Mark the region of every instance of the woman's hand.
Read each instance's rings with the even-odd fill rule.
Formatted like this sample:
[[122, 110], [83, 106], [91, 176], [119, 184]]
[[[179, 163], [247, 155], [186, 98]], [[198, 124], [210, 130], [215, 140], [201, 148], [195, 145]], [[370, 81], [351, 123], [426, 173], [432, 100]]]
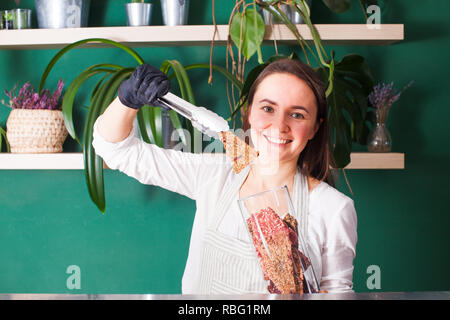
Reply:
[[157, 106], [156, 99], [166, 94], [170, 88], [170, 83], [166, 75], [161, 71], [147, 64], [143, 64], [134, 71], [130, 78], [122, 82], [119, 88], [119, 95], [108, 107], [98, 121], [98, 130], [101, 136], [109, 142], [119, 142], [129, 136], [133, 126], [133, 122], [138, 111], [143, 105], [150, 105]]
[[140, 65], [142, 66], [137, 67], [129, 79], [123, 81], [119, 88], [118, 93], [119, 99], [123, 105], [133, 109], [139, 110], [144, 105], [158, 105], [157, 98], [164, 96], [170, 89], [170, 82], [166, 75], [163, 72], [156, 68], [147, 64]]

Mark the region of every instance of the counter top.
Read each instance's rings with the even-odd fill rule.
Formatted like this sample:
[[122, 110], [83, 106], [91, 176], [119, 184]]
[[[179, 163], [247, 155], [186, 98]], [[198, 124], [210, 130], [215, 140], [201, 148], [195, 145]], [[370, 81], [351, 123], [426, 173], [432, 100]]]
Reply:
[[292, 295], [279, 295], [261, 294], [239, 295], [186, 295], [170, 294], [164, 295], [142, 294], [0, 294], [0, 300], [269, 300], [362, 300], [450, 300], [450, 291], [431, 291], [429, 292], [382, 292], [360, 293], [338, 293], [316, 294]]

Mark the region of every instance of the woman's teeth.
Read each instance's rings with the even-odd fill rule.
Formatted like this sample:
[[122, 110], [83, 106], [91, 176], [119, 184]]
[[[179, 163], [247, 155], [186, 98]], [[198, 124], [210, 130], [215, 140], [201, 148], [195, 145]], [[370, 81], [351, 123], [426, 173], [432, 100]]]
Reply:
[[273, 143], [280, 144], [286, 144], [290, 142], [291, 142], [291, 140], [283, 139], [274, 138], [266, 136], [264, 136], [268, 139], [267, 140]]

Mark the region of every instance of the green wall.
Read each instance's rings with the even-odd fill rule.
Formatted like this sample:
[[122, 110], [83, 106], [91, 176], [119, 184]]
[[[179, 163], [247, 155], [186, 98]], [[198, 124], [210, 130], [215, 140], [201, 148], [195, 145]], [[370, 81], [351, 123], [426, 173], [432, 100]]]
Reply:
[[[195, 210], [195, 202], [157, 187], [143, 185], [121, 173], [109, 170], [105, 172], [107, 211], [103, 216], [89, 198], [82, 170], [2, 170], [0, 174], [0, 293], [179, 293]], [[378, 265], [381, 271], [381, 291], [450, 290], [449, 212], [450, 171], [447, 165], [450, 159], [449, 136], [446, 129], [450, 113], [448, 98], [449, 78], [444, 75], [448, 68], [450, 2], [446, 0], [422, 1], [384, 0], [383, 23], [405, 23], [406, 41], [390, 46], [334, 46], [338, 57], [354, 52], [366, 57], [377, 81], [395, 82], [399, 88], [414, 79], [414, 84], [393, 107], [389, 120], [394, 152], [404, 152], [406, 156], [406, 170], [347, 170], [358, 215], [358, 241], [354, 277], [355, 291], [370, 291], [366, 285], [368, 265]], [[29, 80], [36, 86], [44, 69], [56, 50], [2, 50], [0, 54], [0, 91]], [[135, 62], [117, 49], [78, 49], [65, 56], [58, 64], [47, 84], [53, 87], [59, 78], [70, 81], [83, 69], [95, 63], [112, 62], [133, 66]], [[229, 115], [224, 82], [220, 75], [215, 75], [213, 87], [207, 84], [208, 70], [189, 72], [195, 88], [197, 104], [207, 106], [224, 115]], [[209, 46], [197, 47], [141, 48], [136, 49], [149, 64], [159, 65], [167, 58], [179, 60], [183, 64], [209, 62]], [[125, 0], [94, 0], [91, 7], [90, 26], [116, 26], [125, 24], [123, 5]], [[314, 0], [312, 17], [314, 23], [363, 23], [362, 13], [355, 0], [351, 12], [339, 16], [330, 14], [320, 1]], [[210, 0], [191, 0], [190, 24], [212, 24]], [[81, 269], [81, 289], [68, 290], [66, 268], [75, 264]], [[227, 24], [234, 1], [217, 1], [216, 23]], [[224, 65], [225, 49], [222, 45], [214, 50], [214, 63]], [[64, 152], [81, 151], [76, 143], [69, 137], [64, 146]], [[159, 1], [154, 1], [153, 24], [161, 24]], [[0, 124], [4, 127], [10, 109], [0, 106]], [[80, 120], [85, 116], [86, 110], [78, 107], [74, 116]], [[263, 48], [265, 59], [274, 53], [273, 47]], [[14, 7], [14, 1], [2, 1], [2, 9]], [[22, 6], [35, 9], [32, 0], [22, 0]], [[338, 189], [350, 194], [342, 178]], [[85, 105], [89, 91], [85, 87], [84, 96], [78, 102]], [[281, 47], [279, 51], [288, 53], [293, 47]], [[251, 61], [247, 70], [256, 62]], [[2, 92], [0, 99], [6, 99]]]

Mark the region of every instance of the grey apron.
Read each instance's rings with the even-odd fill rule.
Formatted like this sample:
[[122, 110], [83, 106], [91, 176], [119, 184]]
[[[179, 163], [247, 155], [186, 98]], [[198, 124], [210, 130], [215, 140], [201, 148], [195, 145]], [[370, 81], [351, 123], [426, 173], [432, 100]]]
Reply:
[[[268, 281], [264, 280], [263, 274], [256, 253], [253, 243], [251, 241], [247, 242], [223, 233], [218, 230], [223, 217], [227, 214], [229, 208], [232, 202], [238, 200], [239, 190], [248, 174], [251, 167], [250, 165], [239, 174], [225, 187], [216, 207], [212, 221], [205, 234], [200, 273], [199, 294], [234, 294], [257, 293], [268, 293], [267, 289]], [[292, 199], [295, 211], [294, 215], [299, 223], [303, 235], [306, 235], [307, 226], [309, 193], [306, 179], [304, 175], [297, 171], [294, 180], [294, 194]]]

